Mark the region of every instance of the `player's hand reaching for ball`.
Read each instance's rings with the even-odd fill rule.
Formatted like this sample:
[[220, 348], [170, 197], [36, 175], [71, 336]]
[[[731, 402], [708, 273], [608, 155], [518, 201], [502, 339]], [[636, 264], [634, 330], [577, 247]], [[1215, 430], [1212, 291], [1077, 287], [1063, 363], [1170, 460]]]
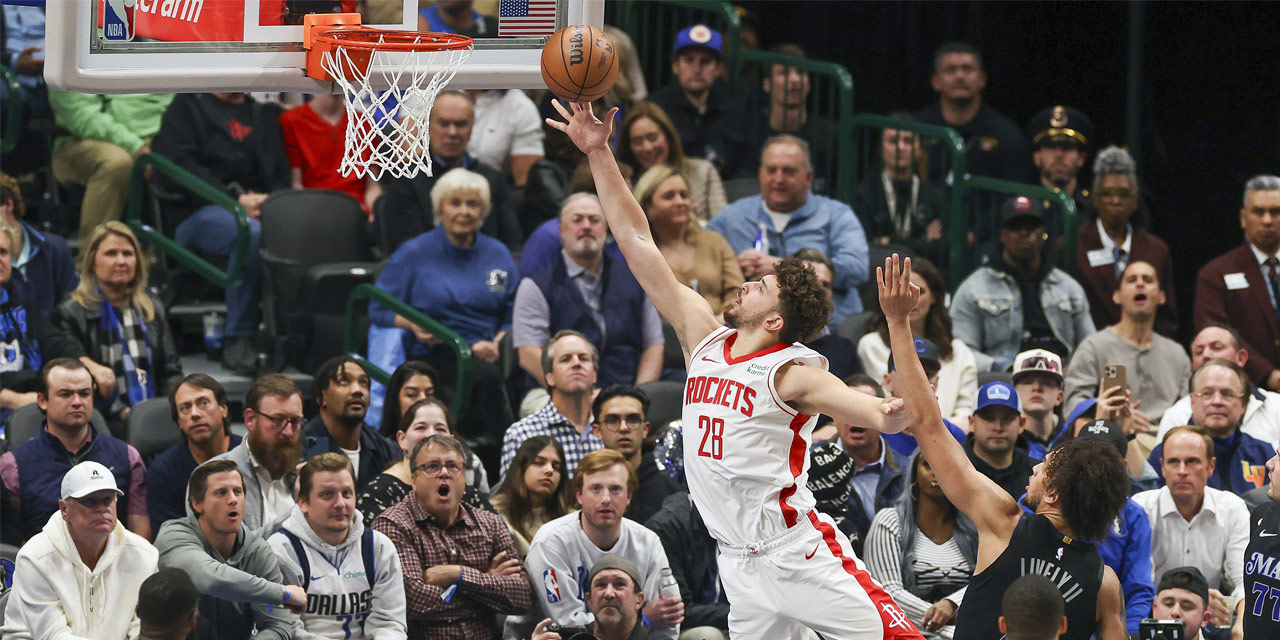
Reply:
[[877, 267], [876, 274], [880, 304], [888, 322], [906, 322], [919, 301], [920, 295], [919, 287], [910, 282], [911, 270], [910, 258], [902, 259], [896, 253], [886, 258], [884, 267]]
[[617, 107], [612, 108], [602, 121], [595, 116], [589, 103], [568, 103], [568, 108], [560, 99], [554, 99], [551, 104], [565, 120], [564, 122], [550, 118], [545, 119], [548, 125], [566, 133], [578, 148], [585, 154], [601, 149], [608, 149], [609, 141], [612, 135], [612, 125], [618, 111]]

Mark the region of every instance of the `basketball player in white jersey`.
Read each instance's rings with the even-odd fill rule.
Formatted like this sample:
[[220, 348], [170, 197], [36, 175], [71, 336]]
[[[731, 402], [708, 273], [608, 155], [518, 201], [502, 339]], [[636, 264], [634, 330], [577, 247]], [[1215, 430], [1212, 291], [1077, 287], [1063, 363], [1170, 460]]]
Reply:
[[[891, 433], [907, 426], [901, 399], [881, 400], [850, 389], [827, 370], [826, 358], [800, 344], [827, 324], [832, 307], [811, 269], [792, 257], [778, 262], [772, 275], [745, 284], [724, 315], [729, 329], [720, 324], [701, 295], [679, 283], [653, 240], [645, 214], [628, 189], [608, 145], [616, 108], [599, 121], [585, 104], [556, 103], [565, 122], [548, 119], [548, 124], [566, 133], [588, 159], [607, 222], [632, 271], [662, 316], [673, 325], [684, 351], [688, 372], [683, 413], [685, 470], [691, 494], [711, 534], [718, 540], [720, 577], [730, 604], [729, 629], [732, 639], [804, 638], [806, 626], [831, 640], [922, 638], [902, 611], [873, 579], [829, 518], [814, 511], [814, 499], [806, 486], [809, 447], [817, 414], [826, 414], [838, 421]], [[912, 353], [895, 353], [895, 359], [916, 358]]]

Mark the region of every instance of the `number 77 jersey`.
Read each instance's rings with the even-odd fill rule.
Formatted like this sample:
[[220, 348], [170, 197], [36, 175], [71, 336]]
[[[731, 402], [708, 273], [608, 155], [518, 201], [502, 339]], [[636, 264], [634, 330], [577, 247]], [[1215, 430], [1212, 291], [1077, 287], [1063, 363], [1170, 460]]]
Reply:
[[816, 416], [802, 414], [781, 400], [773, 382], [778, 369], [788, 362], [827, 369], [826, 358], [799, 343], [784, 343], [735, 358], [729, 355], [738, 331], [726, 328], [713, 332], [696, 347], [689, 362], [682, 415], [685, 471], [690, 493], [712, 536], [725, 545], [742, 545], [767, 539], [795, 525], [816, 503], [806, 486], [810, 447]]

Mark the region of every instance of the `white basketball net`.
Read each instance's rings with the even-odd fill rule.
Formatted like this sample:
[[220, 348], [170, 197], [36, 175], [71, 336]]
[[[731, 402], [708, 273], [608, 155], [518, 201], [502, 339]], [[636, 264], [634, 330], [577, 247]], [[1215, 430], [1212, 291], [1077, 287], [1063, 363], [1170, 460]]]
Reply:
[[470, 55], [472, 48], [434, 51], [410, 52], [374, 51], [367, 71], [361, 73], [344, 46], [336, 46], [323, 55], [323, 66], [345, 93], [347, 120], [344, 157], [338, 171], [344, 176], [370, 177], [377, 181], [385, 173], [395, 177], [412, 178], [424, 169], [428, 176], [432, 175], [432, 163], [429, 151], [428, 119], [437, 94], [450, 83], [459, 67]]

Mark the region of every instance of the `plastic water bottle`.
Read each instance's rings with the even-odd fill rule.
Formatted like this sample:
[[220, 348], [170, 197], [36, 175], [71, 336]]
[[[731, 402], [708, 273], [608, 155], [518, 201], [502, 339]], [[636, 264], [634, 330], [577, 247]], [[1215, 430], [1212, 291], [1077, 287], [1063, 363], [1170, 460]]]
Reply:
[[206, 357], [211, 360], [216, 360], [220, 358], [224, 342], [224, 326], [225, 322], [222, 316], [214, 311], [204, 315], [202, 319], [203, 329], [203, 337]]
[[753, 245], [754, 249], [763, 253], [768, 254], [770, 248], [769, 244], [768, 229], [764, 222], [758, 224], [758, 230]]
[[680, 593], [678, 584], [670, 568], [663, 568], [660, 573], [659, 592], [660, 598], [680, 598]]

